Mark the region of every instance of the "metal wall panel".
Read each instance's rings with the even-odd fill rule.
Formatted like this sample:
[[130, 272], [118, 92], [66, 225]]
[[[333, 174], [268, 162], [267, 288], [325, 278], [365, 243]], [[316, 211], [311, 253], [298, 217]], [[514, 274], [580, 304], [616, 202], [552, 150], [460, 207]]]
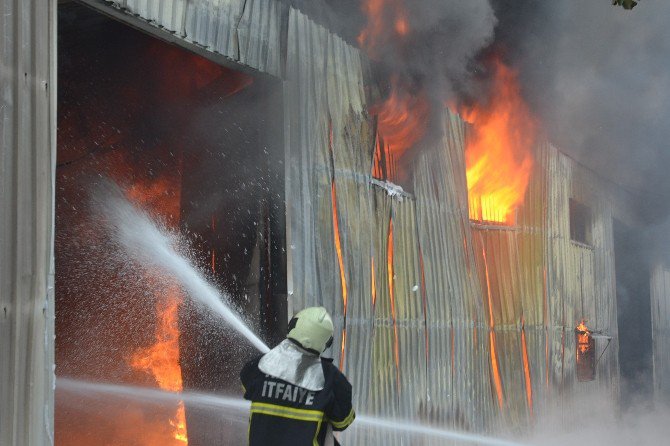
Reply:
[[[130, 20], [137, 18], [145, 21], [157, 29], [165, 30], [173, 34], [178, 40], [197, 45], [210, 52], [222, 55], [229, 59], [265, 73], [280, 77], [282, 73], [282, 30], [287, 17], [288, 7], [283, 3], [273, 0], [113, 0], [111, 4], [125, 12]], [[88, 4], [104, 11], [109, 6], [101, 0], [83, 0]]]
[[455, 115], [447, 111], [444, 117], [443, 142], [436, 147], [425, 147], [415, 169], [414, 186], [418, 216], [417, 234], [420, 241], [426, 301], [428, 335], [428, 396], [425, 411], [429, 422], [436, 422], [448, 427], [481, 431], [496, 429], [498, 409], [492, 393], [488, 358], [489, 344], [487, 313], [478, 280], [473, 235], [469, 224], [464, 163], [465, 124]]
[[44, 445], [53, 444], [54, 336], [53, 255], [53, 187], [55, 152], [55, 54], [56, 2], [49, 0], [20, 1], [0, 0], [0, 409], [0, 443], [4, 446]]
[[651, 293], [652, 327], [653, 347], [653, 366], [654, 388], [655, 396], [661, 403], [670, 404], [670, 271], [664, 265], [658, 265], [652, 270]]
[[[571, 391], [603, 387], [616, 395], [618, 375], [616, 344], [610, 347], [598, 364], [598, 379], [595, 383], [577, 384], [574, 374], [574, 328], [583, 316], [596, 328], [616, 337], [612, 221], [615, 199], [605, 183], [548, 144], [538, 144], [532, 179], [514, 227], [475, 225], [469, 221], [464, 153], [467, 128], [459, 117], [445, 110], [442, 141], [422, 146], [413, 170], [415, 198], [402, 201], [369, 184], [374, 136], [364, 112], [363, 71], [357, 52], [297, 11], [291, 11], [288, 29], [288, 52], [285, 89], [288, 217], [290, 256], [289, 282], [293, 309], [320, 303], [334, 312], [337, 334], [333, 355], [353, 384], [358, 411], [377, 416], [407, 419], [481, 432], [494, 432], [505, 425], [528, 426], [537, 413], [569, 399]], [[575, 198], [591, 207], [593, 215], [593, 245], [585, 247], [570, 240], [568, 199]], [[412, 440], [404, 435], [360, 430], [345, 434], [346, 440], [363, 444], [404, 444]]]
[[[596, 388], [611, 393], [614, 399], [618, 394], [618, 352], [613, 234], [613, 212], [615, 199], [608, 184], [551, 146], [548, 152], [547, 172], [548, 192], [547, 257], [548, 321], [551, 363], [549, 372], [551, 384], [570, 390], [583, 392]], [[584, 318], [591, 329], [601, 330], [614, 338], [598, 364], [596, 382], [574, 384], [574, 358], [575, 344], [574, 327]], [[592, 240], [588, 246], [570, 240], [569, 204], [570, 197], [590, 207]], [[598, 354], [607, 347], [601, 338], [596, 346]], [[570, 397], [570, 391], [565, 391], [565, 398]]]

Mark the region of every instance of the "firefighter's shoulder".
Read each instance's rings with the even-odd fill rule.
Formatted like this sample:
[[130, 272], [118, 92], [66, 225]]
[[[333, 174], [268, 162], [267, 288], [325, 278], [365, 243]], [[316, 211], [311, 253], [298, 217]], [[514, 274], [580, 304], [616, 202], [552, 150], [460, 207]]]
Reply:
[[321, 358], [322, 366], [324, 373], [324, 377], [326, 382], [336, 386], [340, 386], [351, 387], [350, 383], [346, 377], [333, 363], [333, 358]]
[[355, 412], [352, 405], [352, 387], [345, 375], [330, 361], [322, 361], [326, 386], [330, 388], [332, 392], [333, 400], [327, 411], [327, 416], [331, 425], [335, 431], [340, 431], [345, 429], [355, 420]]
[[263, 355], [258, 355], [250, 360], [245, 364], [240, 372], [240, 379], [242, 383], [243, 387], [245, 391], [249, 388], [249, 384], [254, 380], [254, 378], [260, 375], [260, 371], [258, 367], [258, 364]]

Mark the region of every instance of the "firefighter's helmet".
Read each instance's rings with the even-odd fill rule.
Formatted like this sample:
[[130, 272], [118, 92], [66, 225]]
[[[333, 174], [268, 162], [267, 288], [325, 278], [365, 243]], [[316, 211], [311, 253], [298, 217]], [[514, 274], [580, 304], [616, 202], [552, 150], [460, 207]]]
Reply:
[[333, 339], [333, 323], [331, 318], [326, 309], [322, 307], [308, 307], [297, 313], [290, 321], [288, 327], [288, 333], [287, 337], [297, 343], [305, 349], [319, 355], [325, 350], [332, 345]]

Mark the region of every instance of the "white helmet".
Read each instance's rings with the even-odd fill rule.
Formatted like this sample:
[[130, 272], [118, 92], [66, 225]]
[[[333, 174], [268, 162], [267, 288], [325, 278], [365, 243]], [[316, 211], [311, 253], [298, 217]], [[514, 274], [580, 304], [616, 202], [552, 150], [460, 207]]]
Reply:
[[308, 307], [297, 313], [290, 321], [288, 327], [289, 331], [287, 337], [297, 343], [303, 348], [314, 353], [319, 355], [325, 350], [332, 345], [333, 339], [333, 323], [331, 318], [326, 309], [322, 307]]

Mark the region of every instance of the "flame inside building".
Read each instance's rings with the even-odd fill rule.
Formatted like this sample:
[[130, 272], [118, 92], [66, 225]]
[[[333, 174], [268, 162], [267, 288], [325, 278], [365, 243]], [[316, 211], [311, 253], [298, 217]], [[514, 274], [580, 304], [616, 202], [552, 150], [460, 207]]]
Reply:
[[373, 169], [373, 175], [377, 178], [394, 182], [400, 182], [406, 184], [408, 180], [407, 169], [402, 163], [402, 159], [407, 153], [424, 135], [428, 126], [430, 107], [429, 103], [423, 91], [413, 92], [396, 77], [392, 77], [390, 85], [390, 90], [387, 98], [369, 109], [376, 118], [377, 131]]
[[[275, 294], [282, 295], [282, 214], [282, 174], [272, 170], [274, 139], [281, 134], [274, 117], [262, 109], [275, 108], [276, 84], [225, 67], [145, 35], [81, 6], [69, 4], [60, 7], [60, 70], [56, 237], [57, 279], [57, 374], [71, 378], [152, 387], [167, 391], [200, 390], [237, 391], [235, 384], [219, 377], [232, 375], [254, 351], [187, 301], [179, 284], [159, 271], [127, 260], [106, 228], [103, 216], [96, 209], [107, 178], [120, 185], [128, 199], [169, 231], [188, 236], [194, 258], [256, 324], [258, 332], [270, 342], [281, 331], [284, 307]], [[204, 430], [211, 417], [184, 403], [165, 405], [110, 399], [103, 404], [87, 400], [86, 411], [75, 405], [70, 395], [57, 394], [56, 443], [64, 446], [99, 445], [168, 446], [208, 444], [213, 435], [231, 444], [243, 440], [224, 423]]]
[[576, 372], [578, 381], [591, 381], [595, 379], [595, 363], [596, 359], [595, 354], [595, 340], [592, 335], [592, 333], [586, 325], [583, 319], [575, 329], [576, 341]]
[[467, 108], [463, 112], [463, 118], [472, 125], [472, 133], [466, 147], [466, 163], [470, 218], [475, 221], [514, 224], [514, 210], [523, 203], [533, 164], [532, 152], [536, 141], [536, 126], [534, 118], [522, 98], [516, 74], [513, 70], [503, 64], [500, 60], [496, 59], [493, 64], [494, 78], [491, 87], [490, 102]]

